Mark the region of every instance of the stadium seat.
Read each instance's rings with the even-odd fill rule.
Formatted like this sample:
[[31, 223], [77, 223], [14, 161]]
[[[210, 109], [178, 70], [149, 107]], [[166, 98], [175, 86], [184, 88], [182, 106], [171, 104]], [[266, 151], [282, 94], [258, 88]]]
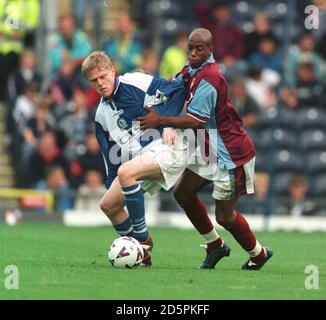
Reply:
[[308, 108], [310, 109], [306, 109], [300, 110], [298, 112], [298, 120], [297, 125], [298, 123], [298, 129], [303, 130], [310, 128], [319, 129], [326, 129], [326, 112], [320, 109], [314, 108]]
[[240, 1], [236, 3], [231, 7], [232, 14], [235, 21], [239, 22], [250, 21], [252, 16], [256, 13], [257, 9], [257, 8], [247, 1]]
[[294, 172], [292, 171], [286, 171], [276, 174], [273, 178], [272, 182], [272, 186], [271, 186], [273, 191], [276, 196], [283, 196], [288, 194], [288, 188], [289, 184]]
[[261, 113], [260, 118], [259, 116], [258, 126], [257, 124], [258, 129], [264, 129], [268, 127], [291, 129], [296, 129], [297, 127], [297, 114], [298, 113], [285, 110], [283, 106], [281, 105], [276, 107], [272, 107]]
[[162, 0], [157, 3], [156, 1], [154, 2], [149, 3], [148, 7], [147, 8], [147, 14], [152, 17], [157, 17], [157, 14], [158, 6], [161, 11], [160, 14], [161, 17], [176, 17], [178, 18], [182, 16], [183, 12], [182, 8], [176, 1], [166, 0]]
[[286, 3], [284, 3], [269, 1], [270, 2], [266, 5], [265, 9], [273, 25], [276, 22], [282, 22], [286, 20], [287, 16], [288, 8]]
[[305, 164], [308, 173], [313, 175], [316, 174], [322, 173], [326, 173], [326, 151], [315, 151], [306, 155]]
[[326, 151], [326, 135], [325, 130], [315, 129], [310, 129], [303, 131], [300, 136], [299, 142], [300, 148], [304, 151], [314, 151], [312, 150]]
[[264, 152], [259, 151], [261, 150], [256, 150], [255, 168], [255, 170], [256, 172], [261, 171], [267, 171], [268, 169], [267, 167], [268, 163], [266, 163], [265, 159]]
[[261, 112], [261, 114], [259, 117], [257, 127], [260, 131], [260, 129], [264, 129], [268, 127], [271, 127], [276, 120], [277, 120], [276, 118], [278, 115], [279, 110], [275, 107], [271, 107], [265, 111]]
[[[283, 39], [284, 35], [284, 30], [285, 26], [284, 22], [278, 22], [272, 24], [272, 30], [277, 38], [279, 39]], [[293, 40], [298, 38], [303, 31], [301, 26], [299, 26], [295, 24], [295, 25], [290, 26], [289, 31], [289, 38]]]
[[258, 135], [259, 131], [254, 127], [249, 127], [251, 128], [245, 127], [245, 129], [247, 133], [253, 141], [254, 142], [259, 138]]
[[271, 157], [271, 161], [273, 161], [273, 165], [275, 173], [275, 174], [278, 173], [286, 171], [302, 171], [303, 169], [304, 164], [302, 155], [299, 152], [286, 149], [280, 149], [275, 151]]
[[275, 129], [267, 128], [261, 132], [260, 137], [257, 141], [257, 146], [261, 149], [266, 150], [272, 147], [279, 149], [281, 148], [288, 149], [295, 149], [297, 146], [296, 136], [294, 132], [290, 129], [285, 129], [281, 128]]
[[312, 190], [313, 190], [313, 196], [316, 197], [325, 197], [326, 195], [326, 170], [324, 173], [315, 177]]
[[159, 28], [161, 36], [166, 37], [164, 36], [175, 38], [175, 35], [179, 32], [186, 30], [187, 30], [187, 25], [182, 20], [168, 17], [162, 17], [160, 21], [160, 28]]

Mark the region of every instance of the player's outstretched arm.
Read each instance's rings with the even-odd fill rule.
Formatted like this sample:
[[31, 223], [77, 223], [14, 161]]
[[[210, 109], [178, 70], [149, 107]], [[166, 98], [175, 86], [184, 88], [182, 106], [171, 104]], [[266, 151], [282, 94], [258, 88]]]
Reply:
[[154, 110], [150, 108], [146, 107], [145, 108], [149, 113], [144, 117], [139, 117], [138, 120], [140, 123], [140, 128], [143, 130], [153, 128], [157, 128], [161, 126], [173, 127], [174, 128], [186, 129], [191, 128], [196, 129], [203, 128], [204, 123], [188, 115], [184, 115], [175, 117], [169, 117], [161, 116]]

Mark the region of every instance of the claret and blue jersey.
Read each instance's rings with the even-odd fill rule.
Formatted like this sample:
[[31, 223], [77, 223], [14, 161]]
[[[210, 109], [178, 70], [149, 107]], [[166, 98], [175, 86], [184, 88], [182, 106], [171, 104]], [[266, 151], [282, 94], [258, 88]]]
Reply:
[[231, 170], [244, 164], [250, 160], [255, 156], [255, 148], [250, 138], [242, 126], [242, 121], [231, 102], [228, 96], [228, 89], [226, 81], [219, 69], [212, 55], [199, 68], [193, 69], [187, 64], [177, 76], [175, 80], [177, 83], [182, 84], [187, 88], [186, 105], [187, 115], [192, 117], [203, 123], [205, 130], [205, 140], [203, 144], [205, 147], [205, 151], [210, 150], [219, 166]]
[[[149, 113], [144, 108], [145, 105], [152, 108], [163, 116], [177, 116], [182, 111], [185, 101], [185, 90], [183, 86], [173, 82], [157, 78], [147, 74], [136, 72], [134, 73], [128, 73], [118, 77], [116, 80], [115, 88], [112, 99], [102, 98], [97, 109], [95, 120], [96, 135], [101, 148], [107, 171], [106, 187], [109, 187], [117, 175], [117, 171], [121, 163], [121, 150], [128, 152], [129, 154], [136, 155], [147, 144], [160, 137], [156, 130], [151, 132], [144, 138], [144, 133], [140, 130], [136, 119]], [[159, 128], [160, 134], [163, 128]]]

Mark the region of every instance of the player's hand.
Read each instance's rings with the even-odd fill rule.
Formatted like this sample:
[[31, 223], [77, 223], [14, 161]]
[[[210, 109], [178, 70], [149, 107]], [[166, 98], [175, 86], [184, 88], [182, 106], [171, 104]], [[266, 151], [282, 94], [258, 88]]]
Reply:
[[160, 115], [154, 110], [153, 109], [146, 106], [143, 107], [148, 111], [148, 114], [144, 117], [138, 117], [137, 119], [140, 123], [140, 129], [143, 130], [152, 128], [156, 128], [160, 126]]
[[176, 141], [176, 136], [177, 138], [176, 131], [174, 128], [164, 128], [163, 131], [162, 135], [162, 139], [164, 144], [173, 145], [175, 145]]

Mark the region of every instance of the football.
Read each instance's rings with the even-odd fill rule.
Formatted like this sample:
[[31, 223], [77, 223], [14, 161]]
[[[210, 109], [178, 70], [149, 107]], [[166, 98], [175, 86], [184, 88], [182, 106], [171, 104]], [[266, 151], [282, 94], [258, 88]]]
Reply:
[[140, 243], [134, 238], [126, 236], [117, 238], [113, 241], [109, 249], [108, 256], [109, 261], [113, 267], [118, 268], [128, 268], [128, 269], [137, 267], [142, 262], [144, 255], [144, 251]]

